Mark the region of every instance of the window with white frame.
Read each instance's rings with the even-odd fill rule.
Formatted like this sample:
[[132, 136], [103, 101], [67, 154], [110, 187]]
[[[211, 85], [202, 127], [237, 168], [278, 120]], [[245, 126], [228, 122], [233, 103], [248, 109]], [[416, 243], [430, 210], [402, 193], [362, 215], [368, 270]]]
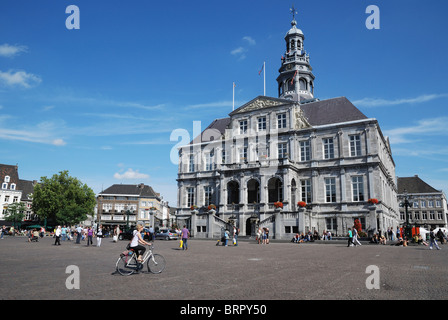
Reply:
[[441, 201], [440, 200], [436, 200], [436, 207], [440, 208], [441, 206]]
[[4, 182], [9, 183], [10, 181], [10, 176], [6, 176], [5, 175]]
[[422, 219], [424, 220], [428, 219], [428, 213], [426, 212], [422, 212]]
[[353, 197], [353, 201], [355, 202], [364, 201], [364, 192], [363, 177], [361, 176], [356, 176], [352, 177], [352, 183]]
[[323, 141], [323, 147], [324, 159], [330, 159], [334, 158], [334, 145], [333, 138], [324, 138]]
[[12, 183], [10, 187], [11, 190], [16, 190], [16, 184]]
[[265, 131], [267, 126], [266, 123], [266, 116], [263, 116], [258, 118], [258, 131]]
[[418, 201], [414, 201], [413, 204], [413, 208], [418, 208]]
[[247, 133], [248, 125], [248, 121], [246, 120], [242, 120], [239, 122], [240, 134], [244, 134]]
[[310, 179], [303, 179], [305, 180], [301, 180], [301, 201], [303, 201], [308, 204], [312, 202], [312, 192], [311, 187], [312, 187]]
[[361, 139], [360, 135], [353, 135], [349, 137], [350, 141], [350, 154], [352, 157], [355, 156], [361, 156]]
[[204, 205], [207, 206], [208, 206], [213, 203], [213, 190], [211, 186], [205, 186], [204, 189], [204, 197], [205, 201]]
[[205, 155], [206, 160], [206, 164], [205, 169], [206, 171], [210, 171], [213, 170], [213, 153], [211, 152]]
[[285, 128], [287, 127], [286, 118], [287, 120], [286, 113], [282, 113], [277, 115], [277, 127], [278, 129]]
[[189, 172], [194, 172], [195, 170], [194, 156], [195, 155], [191, 154], [189, 156]]
[[426, 201], [421, 201], [421, 208], [426, 208]]
[[327, 203], [336, 202], [336, 179], [334, 178], [325, 178], [325, 191], [326, 201]]
[[278, 158], [280, 159], [287, 158], [288, 154], [287, 149], [287, 143], [279, 143], [278, 146]]
[[7, 189], [8, 187], [8, 183], [4, 182], [3, 184], [2, 182], [2, 189]]
[[437, 219], [439, 220], [443, 220], [443, 216], [442, 212], [437, 212]]
[[434, 211], [430, 211], [429, 214], [429, 219], [431, 220], [435, 220], [435, 215]]
[[193, 187], [188, 187], [186, 188], [187, 196], [187, 206], [190, 207], [193, 205], [195, 205], [195, 188]]
[[430, 200], [429, 202], [428, 200], [428, 207], [433, 208], [434, 206], [434, 201]]
[[310, 156], [311, 152], [310, 147], [310, 141], [301, 141], [300, 144], [300, 161], [310, 161]]
[[248, 152], [247, 154], [248, 148], [246, 147], [242, 147], [239, 149], [240, 161], [243, 162], [244, 162], [248, 160], [247, 155], [248, 157]]

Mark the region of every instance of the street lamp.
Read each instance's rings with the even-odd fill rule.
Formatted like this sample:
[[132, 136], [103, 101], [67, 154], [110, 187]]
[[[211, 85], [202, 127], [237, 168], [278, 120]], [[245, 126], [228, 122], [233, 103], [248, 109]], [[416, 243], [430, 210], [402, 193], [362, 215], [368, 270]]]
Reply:
[[410, 198], [407, 193], [406, 188], [404, 191], [404, 200], [400, 205], [400, 206], [405, 208], [405, 216], [406, 220], [403, 226], [404, 228], [404, 232], [408, 240], [410, 240], [412, 237], [412, 227], [410, 224], [409, 219], [409, 215], [408, 208], [411, 207], [411, 203], [409, 201]]

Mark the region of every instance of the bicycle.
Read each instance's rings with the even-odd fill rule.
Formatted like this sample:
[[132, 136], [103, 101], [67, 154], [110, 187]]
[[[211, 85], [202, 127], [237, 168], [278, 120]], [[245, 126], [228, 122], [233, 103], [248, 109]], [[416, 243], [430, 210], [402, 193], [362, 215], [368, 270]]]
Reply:
[[127, 253], [122, 253], [118, 259], [116, 263], [116, 269], [120, 274], [124, 276], [128, 276], [134, 273], [137, 273], [144, 268], [144, 263], [148, 263], [147, 264], [148, 271], [154, 274], [158, 274], [162, 272], [166, 267], [166, 263], [165, 259], [162, 255], [153, 253], [153, 245], [150, 245], [148, 249], [145, 253], [142, 261], [140, 262], [136, 259], [138, 258], [134, 250], [130, 248]]

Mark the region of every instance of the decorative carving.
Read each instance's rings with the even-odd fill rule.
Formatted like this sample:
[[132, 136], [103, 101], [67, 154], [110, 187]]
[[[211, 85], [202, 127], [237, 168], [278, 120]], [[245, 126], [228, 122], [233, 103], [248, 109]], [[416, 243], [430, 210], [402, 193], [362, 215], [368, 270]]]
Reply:
[[275, 100], [261, 99], [257, 99], [251, 102], [243, 108], [242, 109], [238, 111], [238, 113], [242, 112], [246, 112], [265, 108], [277, 106], [283, 104], [282, 102], [274, 101]]
[[311, 127], [311, 126], [304, 116], [303, 112], [300, 108], [296, 108], [295, 113], [295, 129], [300, 129], [307, 128]]

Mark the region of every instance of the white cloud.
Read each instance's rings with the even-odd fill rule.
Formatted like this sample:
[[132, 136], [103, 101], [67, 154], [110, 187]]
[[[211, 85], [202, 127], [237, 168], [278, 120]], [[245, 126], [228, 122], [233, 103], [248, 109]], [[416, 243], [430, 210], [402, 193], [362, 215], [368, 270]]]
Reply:
[[245, 52], [248, 50], [242, 47], [239, 47], [229, 52], [233, 55], [239, 58], [238, 59], [238, 60], [242, 60], [246, 58]]
[[247, 41], [249, 45], [256, 45], [256, 41], [251, 37], [250, 36], [246, 36], [242, 38], [244, 39], [243, 40]]
[[6, 72], [0, 71], [0, 85], [11, 87], [18, 86], [25, 88], [30, 88], [41, 83], [42, 79], [34, 74], [28, 73], [24, 71], [14, 71], [10, 70]]
[[62, 146], [66, 145], [66, 142], [62, 139], [54, 139], [52, 142], [53, 145], [58, 146]]
[[114, 178], [116, 179], [123, 180], [142, 179], [148, 179], [149, 177], [149, 175], [141, 173], [137, 170], [134, 171], [131, 167], [127, 171], [122, 174], [118, 173], [118, 172], [114, 174]]
[[[185, 108], [189, 109], [194, 109], [207, 108], [226, 107], [232, 107], [233, 103], [232, 101], [216, 101], [218, 102], [214, 102], [204, 103], [200, 104], [190, 105]], [[235, 100], [235, 105], [237, 105], [237, 103]]]
[[15, 45], [3, 44], [1, 45], [0, 46], [0, 56], [10, 58], [15, 56], [22, 52], [26, 52], [28, 48], [26, 46], [20, 45]]
[[384, 134], [390, 137], [391, 144], [408, 143], [414, 142], [416, 141], [415, 137], [410, 137], [414, 135], [418, 135], [418, 139], [424, 135], [437, 136], [444, 136], [448, 135], [448, 130], [446, 130], [446, 126], [448, 119], [448, 117], [439, 117], [441, 118], [423, 119], [418, 121], [416, 125], [407, 127], [402, 127], [388, 130], [384, 130]]
[[448, 94], [430, 94], [428, 95], [422, 95], [414, 98], [398, 99], [389, 100], [385, 99], [377, 98], [366, 98], [358, 100], [353, 101], [353, 105], [360, 107], [373, 107], [390, 106], [406, 104], [413, 104], [427, 102], [432, 100], [441, 98], [448, 97]]

